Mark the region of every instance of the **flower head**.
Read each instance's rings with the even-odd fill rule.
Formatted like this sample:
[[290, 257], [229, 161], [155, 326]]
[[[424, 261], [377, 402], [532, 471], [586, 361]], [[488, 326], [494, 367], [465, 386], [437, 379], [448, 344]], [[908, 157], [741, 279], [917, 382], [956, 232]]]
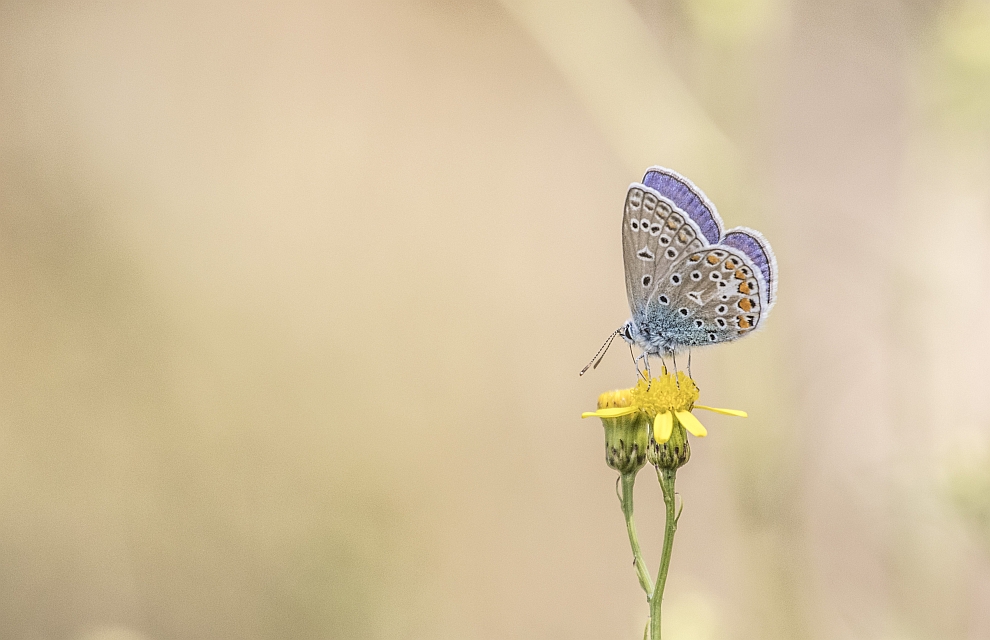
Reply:
[[648, 382], [640, 379], [637, 384], [630, 392], [634, 402], [643, 412], [652, 417], [666, 412], [691, 411], [700, 394], [695, 382], [685, 372], [678, 372], [677, 377], [669, 374], [664, 374]]
[[[583, 418], [594, 416], [602, 418], [606, 428], [607, 440], [610, 426], [614, 426], [619, 418], [641, 416], [652, 426], [651, 450], [651, 462], [658, 464], [680, 466], [685, 463], [690, 455], [689, 447], [683, 434], [684, 430], [697, 437], [705, 437], [708, 431], [693, 414], [693, 409], [702, 409], [740, 417], [748, 417], [744, 411], [714, 408], [695, 404], [700, 394], [695, 382], [685, 372], [678, 372], [676, 376], [666, 373], [649, 381], [641, 380], [631, 389], [604, 393], [600, 396], [597, 411], [582, 413]], [[677, 442], [672, 442], [668, 452], [664, 452], [665, 446], [672, 437]]]

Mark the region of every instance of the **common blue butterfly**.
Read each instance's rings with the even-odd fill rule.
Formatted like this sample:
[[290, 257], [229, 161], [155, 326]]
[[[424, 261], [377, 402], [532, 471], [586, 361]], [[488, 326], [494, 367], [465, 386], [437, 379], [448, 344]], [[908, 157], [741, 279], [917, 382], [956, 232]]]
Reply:
[[759, 232], [743, 227], [723, 231], [723, 224], [715, 207], [693, 183], [672, 170], [655, 166], [648, 169], [641, 183], [631, 183], [627, 192], [622, 223], [622, 240], [627, 294], [632, 317], [615, 333], [647, 355], [675, 354], [688, 348], [737, 340], [763, 325], [775, 301], [777, 282], [777, 263], [770, 245]]

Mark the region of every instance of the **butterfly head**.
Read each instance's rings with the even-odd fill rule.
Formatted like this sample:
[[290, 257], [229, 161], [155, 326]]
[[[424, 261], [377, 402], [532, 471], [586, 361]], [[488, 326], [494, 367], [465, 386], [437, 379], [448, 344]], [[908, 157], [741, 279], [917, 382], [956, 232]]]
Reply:
[[632, 345], [641, 344], [642, 342], [642, 335], [638, 327], [633, 318], [629, 318], [619, 330], [619, 335], [628, 343]]

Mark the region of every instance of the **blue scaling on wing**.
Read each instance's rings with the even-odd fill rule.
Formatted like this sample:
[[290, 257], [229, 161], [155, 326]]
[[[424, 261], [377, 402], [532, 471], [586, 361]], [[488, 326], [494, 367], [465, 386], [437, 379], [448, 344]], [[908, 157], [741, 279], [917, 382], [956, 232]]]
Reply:
[[651, 167], [646, 173], [642, 181], [644, 185], [652, 188], [672, 201], [676, 206], [682, 210], [699, 226], [704, 237], [708, 240], [708, 244], [717, 244], [721, 236], [721, 221], [714, 207], [703, 193], [687, 179], [672, 171], [661, 167]]
[[775, 257], [767, 242], [757, 232], [743, 228], [736, 228], [726, 233], [720, 244], [734, 248], [745, 254], [761, 272], [767, 285], [766, 298], [768, 302], [774, 302], [776, 287], [776, 262]]

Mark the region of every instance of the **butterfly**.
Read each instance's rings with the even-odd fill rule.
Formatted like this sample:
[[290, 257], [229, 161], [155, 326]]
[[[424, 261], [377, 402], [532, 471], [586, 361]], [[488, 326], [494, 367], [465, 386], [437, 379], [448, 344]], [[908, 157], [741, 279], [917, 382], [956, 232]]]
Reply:
[[[732, 341], [745, 336], [764, 324], [776, 300], [777, 263], [770, 245], [759, 232], [741, 226], [723, 232], [723, 223], [714, 205], [692, 182], [672, 170], [656, 166], [648, 168], [641, 183], [633, 183], [628, 187], [622, 222], [622, 239], [626, 286], [631, 318], [613, 334], [640, 348], [644, 356], [674, 354], [693, 347]], [[592, 362], [597, 367], [607, 343]]]

